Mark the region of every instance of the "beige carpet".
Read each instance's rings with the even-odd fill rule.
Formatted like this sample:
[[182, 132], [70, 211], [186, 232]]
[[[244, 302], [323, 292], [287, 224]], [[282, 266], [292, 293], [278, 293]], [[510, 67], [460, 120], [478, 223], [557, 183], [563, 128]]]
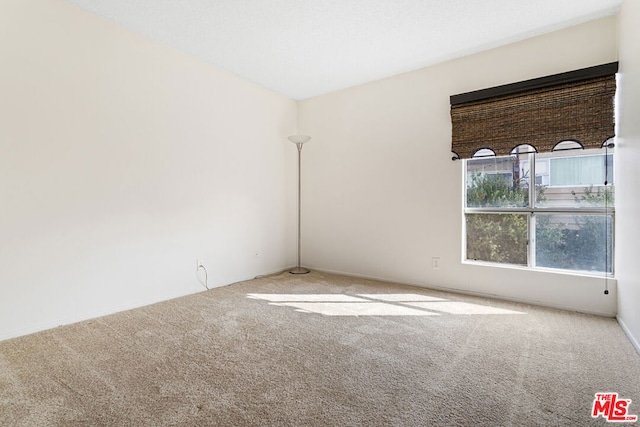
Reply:
[[590, 418], [595, 392], [618, 392], [621, 398], [633, 399], [629, 413], [640, 415], [640, 358], [614, 319], [605, 318], [314, 272], [308, 275], [283, 274], [230, 285], [183, 298], [6, 341], [0, 343], [0, 426], [246, 426], [393, 426], [606, 425], [604, 418]]

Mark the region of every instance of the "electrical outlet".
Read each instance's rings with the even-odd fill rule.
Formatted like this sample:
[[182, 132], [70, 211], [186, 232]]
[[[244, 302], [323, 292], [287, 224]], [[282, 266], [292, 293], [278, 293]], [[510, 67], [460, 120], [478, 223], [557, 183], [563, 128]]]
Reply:
[[435, 269], [439, 269], [440, 267], [440, 258], [438, 257], [433, 257], [432, 260], [432, 268]]

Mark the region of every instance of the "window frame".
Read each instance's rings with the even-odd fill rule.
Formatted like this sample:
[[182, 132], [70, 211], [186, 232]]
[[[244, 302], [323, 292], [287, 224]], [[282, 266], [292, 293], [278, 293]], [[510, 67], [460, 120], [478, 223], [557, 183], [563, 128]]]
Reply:
[[[591, 275], [615, 277], [615, 206], [589, 206], [577, 207], [573, 206], [559, 207], [536, 207], [536, 201], [535, 166], [537, 152], [528, 152], [519, 156], [527, 156], [527, 161], [529, 165], [529, 179], [528, 190], [529, 206], [523, 207], [467, 207], [468, 176], [467, 163], [476, 159], [463, 159], [463, 251], [462, 262], [467, 263], [506, 267], [559, 272], [578, 275]], [[537, 215], [567, 214], [594, 215], [605, 217], [610, 216], [612, 229], [611, 238], [611, 260], [610, 271], [597, 271], [577, 270], [538, 266], [536, 262], [536, 227]], [[527, 265], [504, 263], [491, 261], [471, 259], [467, 257], [468, 240], [467, 229], [467, 214], [527, 214]], [[566, 158], [599, 155], [606, 156], [613, 155], [613, 151], [606, 151], [602, 154], [590, 153], [577, 153]], [[593, 184], [593, 187], [605, 188], [610, 185], [598, 184]], [[514, 156], [512, 154], [508, 156], [496, 156], [496, 158]], [[549, 185], [545, 187], [558, 188], [559, 187]], [[612, 170], [612, 174], [615, 183], [615, 177]], [[551, 161], [549, 157], [549, 170]]]

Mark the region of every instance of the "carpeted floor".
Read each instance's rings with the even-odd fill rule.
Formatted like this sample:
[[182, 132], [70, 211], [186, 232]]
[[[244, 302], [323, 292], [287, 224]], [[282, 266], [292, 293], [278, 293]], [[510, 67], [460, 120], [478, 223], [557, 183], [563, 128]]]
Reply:
[[621, 398], [633, 399], [628, 413], [640, 415], [640, 357], [614, 320], [543, 308], [314, 272], [307, 275], [284, 274], [243, 282], [154, 305], [6, 341], [0, 343], [0, 426], [269, 426], [448, 426], [607, 425], [605, 419], [590, 417], [595, 392], [617, 392]]

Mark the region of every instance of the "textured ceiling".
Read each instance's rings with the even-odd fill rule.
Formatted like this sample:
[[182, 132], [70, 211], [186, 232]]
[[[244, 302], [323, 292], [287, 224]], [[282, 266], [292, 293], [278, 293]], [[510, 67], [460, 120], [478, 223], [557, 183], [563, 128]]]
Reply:
[[170, 46], [281, 94], [299, 100], [379, 79], [562, 28], [617, 13], [622, 0], [66, 0], [163, 44]]

